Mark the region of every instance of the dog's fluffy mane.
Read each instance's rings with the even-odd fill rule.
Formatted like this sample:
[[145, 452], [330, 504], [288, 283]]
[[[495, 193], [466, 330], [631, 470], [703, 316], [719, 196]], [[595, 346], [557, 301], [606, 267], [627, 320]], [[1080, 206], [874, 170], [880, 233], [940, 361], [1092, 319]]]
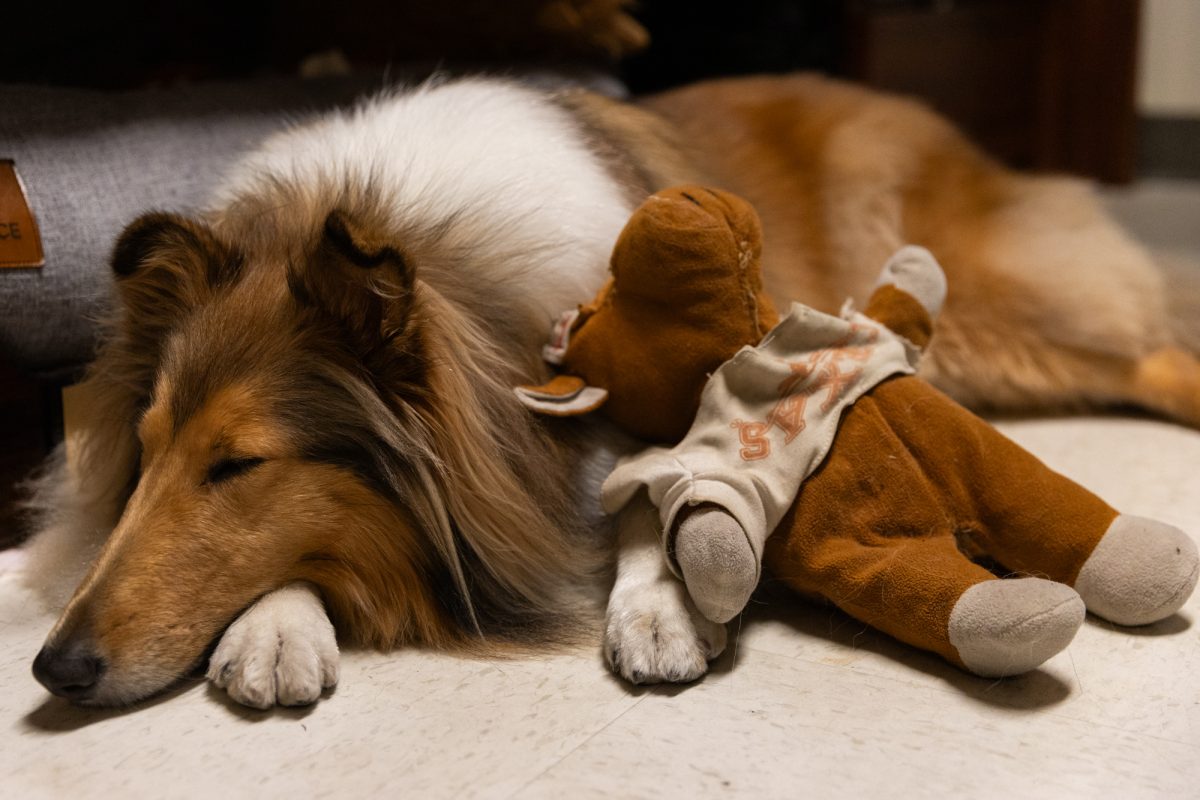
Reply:
[[[586, 538], [572, 477], [574, 456], [557, 431], [528, 416], [511, 393], [514, 383], [543, 378], [537, 351], [556, 313], [592, 296], [604, 278], [609, 250], [630, 210], [624, 192], [573, 129], [569, 114], [539, 93], [503, 82], [468, 80], [386, 94], [347, 112], [277, 135], [235, 169], [199, 221], [176, 222], [205, 262], [203, 287], [168, 263], [120, 286], [117, 311], [89, 378], [97, 411], [78, 447], [76, 468], [109, 475], [87, 495], [60, 462], [38, 502], [48, 515], [39, 528], [78, 526], [80, 514], [104, 513], [87, 524], [99, 532], [112, 529], [136, 479], [137, 447], [134, 426], [179, 335], [179, 321], [214, 296], [271, 272], [284, 277], [287, 312], [264, 307], [263, 317], [292, 315], [292, 335], [305, 354], [304, 379], [293, 379], [288, 425], [320, 459], [344, 465], [393, 501], [427, 539], [410, 580], [429, 583], [434, 608], [420, 609], [419, 592], [402, 587], [387, 557], [348, 566], [314, 557], [304, 573], [324, 588], [331, 612], [354, 638], [386, 647], [413, 640], [440, 646], [563, 635], [562, 621], [579, 618], [571, 603], [598, 562]], [[42, 536], [41, 549], [54, 551], [54, 536]], [[331, 241], [341, 259], [322, 256]]]

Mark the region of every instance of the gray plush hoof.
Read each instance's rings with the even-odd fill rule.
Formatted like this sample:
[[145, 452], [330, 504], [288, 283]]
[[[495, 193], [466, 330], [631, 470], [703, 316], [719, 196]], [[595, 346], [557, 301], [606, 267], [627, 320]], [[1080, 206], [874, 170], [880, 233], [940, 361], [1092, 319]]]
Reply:
[[936, 317], [944, 304], [947, 291], [947, 284], [944, 272], [932, 254], [925, 248], [913, 245], [908, 245], [900, 249], [888, 260], [874, 286], [893, 285], [917, 299], [932, 317]]
[[1115, 519], [1082, 568], [1075, 582], [1075, 588], [1091, 612], [1117, 624], [1131, 626], [1150, 624], [1165, 618], [1179, 610], [1191, 595], [1200, 573], [1200, 559], [1195, 542], [1181, 530], [1158, 521], [1130, 515], [1120, 515]]
[[983, 677], [1003, 677], [1021, 674], [1032, 670], [1067, 647], [1082, 624], [1085, 616], [1084, 603], [1070, 586], [1038, 578], [988, 580], [973, 586], [963, 593], [952, 610], [949, 625], [949, 638], [967, 669]]
[[714, 623], [725, 623], [743, 610], [758, 583], [760, 568], [759, 559], [746, 534], [735, 518], [718, 506], [698, 507], [679, 524], [674, 546], [674, 554], [691, 598], [702, 615]]

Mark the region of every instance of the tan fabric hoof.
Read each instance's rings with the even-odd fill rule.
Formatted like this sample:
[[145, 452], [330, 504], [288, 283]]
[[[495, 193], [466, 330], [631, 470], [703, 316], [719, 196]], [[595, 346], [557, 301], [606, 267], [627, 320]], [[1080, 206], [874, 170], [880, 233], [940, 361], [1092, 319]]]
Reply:
[[1159, 521], [1123, 514], [1115, 519], [1082, 568], [1075, 582], [1075, 589], [1083, 599], [1089, 611], [1114, 623], [1130, 626], [1150, 624], [1165, 618], [1179, 610], [1191, 595], [1200, 573], [1200, 554], [1194, 541], [1183, 531]]
[[674, 544], [674, 555], [692, 600], [703, 616], [713, 622], [725, 623], [743, 610], [758, 583], [760, 571], [760, 556], [756, 554], [746, 534], [733, 516], [717, 506], [702, 506], [688, 514], [679, 525]]
[[1002, 677], [1022, 674], [1035, 668], [1067, 647], [1082, 624], [1085, 616], [1085, 606], [1078, 594], [1070, 586], [1038, 578], [988, 580], [975, 585], [963, 593], [952, 610], [949, 625], [949, 639], [967, 670], [984, 677]]

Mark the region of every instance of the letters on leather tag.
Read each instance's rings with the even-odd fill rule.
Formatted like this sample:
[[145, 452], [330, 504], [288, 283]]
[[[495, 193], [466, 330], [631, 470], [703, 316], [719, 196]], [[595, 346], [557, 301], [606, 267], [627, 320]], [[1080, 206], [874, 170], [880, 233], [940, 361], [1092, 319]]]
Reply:
[[12, 160], [0, 159], [0, 268], [42, 267], [45, 263], [41, 240], [35, 219], [29, 207], [23, 185]]

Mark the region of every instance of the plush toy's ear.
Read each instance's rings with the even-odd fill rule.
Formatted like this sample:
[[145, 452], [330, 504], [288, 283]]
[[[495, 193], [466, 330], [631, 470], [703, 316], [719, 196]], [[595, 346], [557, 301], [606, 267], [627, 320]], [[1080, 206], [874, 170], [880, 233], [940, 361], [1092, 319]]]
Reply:
[[291, 266], [288, 278], [291, 291], [302, 305], [314, 308], [333, 320], [343, 329], [352, 347], [364, 358], [371, 358], [405, 345], [411, 325], [415, 283], [414, 272], [398, 248], [386, 238], [342, 212], [333, 210], [326, 219], [314, 253], [306, 263]]
[[123, 313], [122, 326], [132, 342], [156, 353], [165, 336], [181, 318], [219, 286], [235, 280], [241, 266], [241, 259], [233, 250], [220, 241], [207, 225], [176, 214], [156, 212], [144, 215], [127, 226], [116, 243], [111, 262], [116, 281], [117, 294]]
[[580, 377], [565, 375], [559, 375], [547, 383], [539, 386], [518, 386], [514, 390], [519, 400], [529, 409], [543, 415], [563, 417], [582, 415], [596, 410], [602, 406], [607, 399], [609, 392], [600, 388], [587, 386]]

